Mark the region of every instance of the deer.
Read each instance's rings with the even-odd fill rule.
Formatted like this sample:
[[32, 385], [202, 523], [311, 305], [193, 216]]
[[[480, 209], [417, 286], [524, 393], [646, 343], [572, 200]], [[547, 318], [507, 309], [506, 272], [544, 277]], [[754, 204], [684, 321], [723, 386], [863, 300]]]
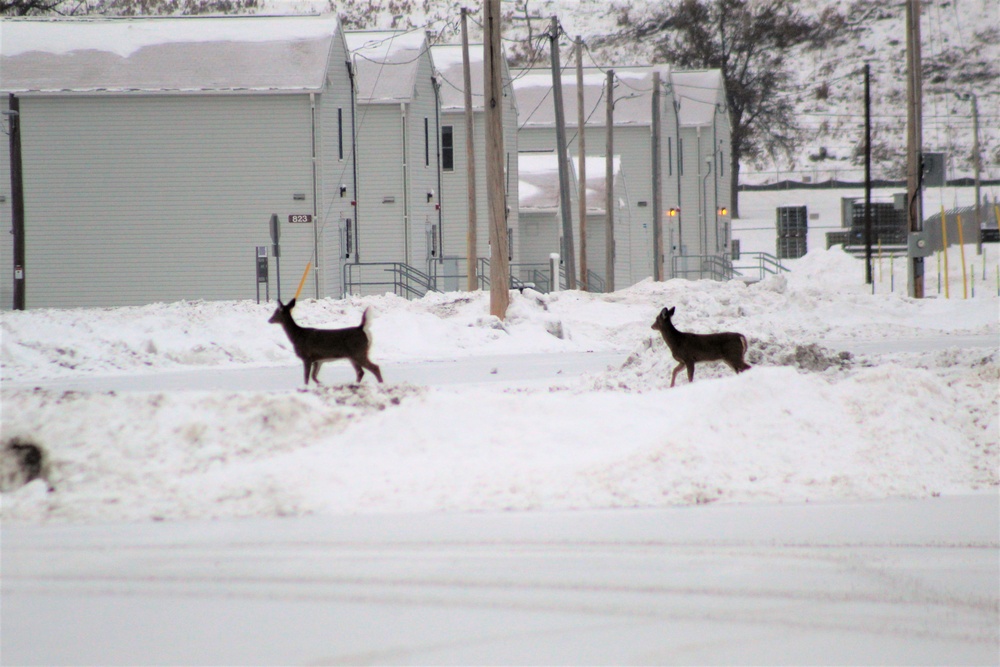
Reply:
[[732, 332], [698, 334], [679, 331], [670, 321], [677, 308], [665, 308], [660, 311], [651, 328], [660, 332], [675, 359], [679, 362], [672, 375], [671, 387], [674, 387], [678, 373], [686, 366], [689, 383], [693, 382], [695, 363], [706, 361], [723, 361], [738, 374], [752, 367], [743, 360], [747, 349], [747, 339], [743, 334]]
[[319, 329], [299, 326], [293, 319], [291, 312], [297, 302], [295, 298], [283, 305], [278, 299], [278, 305], [268, 322], [280, 324], [291, 342], [296, 354], [303, 362], [305, 383], [308, 387], [310, 375], [315, 383], [319, 384], [318, 373], [322, 364], [326, 361], [347, 358], [354, 367], [359, 384], [362, 380], [365, 369], [369, 369], [381, 384], [383, 380], [379, 366], [370, 361], [368, 356], [372, 341], [368, 307], [362, 314], [361, 322], [358, 326], [338, 329]]

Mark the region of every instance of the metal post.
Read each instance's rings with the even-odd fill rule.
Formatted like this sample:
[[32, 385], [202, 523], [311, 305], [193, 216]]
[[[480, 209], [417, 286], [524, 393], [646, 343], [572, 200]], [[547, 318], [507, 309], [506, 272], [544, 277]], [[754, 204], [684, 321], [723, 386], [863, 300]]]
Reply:
[[[922, 230], [923, 220], [921, 185], [922, 165], [922, 88], [920, 22], [920, 0], [906, 0], [907, 52], [907, 201], [908, 231], [917, 232]], [[908, 295], [914, 298], [924, 298], [924, 257], [908, 257]]]
[[563, 235], [563, 252], [567, 278], [567, 289], [575, 289], [576, 272], [575, 267], [575, 247], [570, 202], [570, 197], [567, 144], [561, 80], [561, 71], [558, 41], [559, 33], [558, 17], [553, 16], [551, 20], [550, 36], [550, 49], [553, 84], [553, 100], [555, 115], [557, 142], [557, 158], [559, 178], [561, 216]]
[[587, 183], [585, 129], [585, 122], [582, 56], [582, 36], [577, 36], [576, 43], [577, 118], [578, 166], [578, 191], [580, 250], [580, 285], [582, 290], [587, 291], [589, 286], [587, 272], [587, 236], [586, 232], [587, 224], [586, 195]]
[[662, 200], [661, 187], [661, 154], [660, 146], [661, 138], [660, 115], [660, 107], [661, 85], [660, 72], [654, 70], [653, 76], [652, 111], [652, 140], [651, 144], [652, 160], [652, 193], [653, 205], [652, 209], [653, 239], [653, 280], [658, 281], [663, 280]]
[[13, 310], [24, 310], [26, 306], [26, 274], [25, 251], [25, 221], [24, 200], [19, 108], [19, 100], [14, 94], [10, 94], [7, 114], [10, 154], [12, 209], [13, 261], [14, 265]]
[[613, 86], [614, 78], [614, 70], [609, 70], [606, 75], [606, 118], [605, 179], [606, 195], [605, 199], [606, 217], [606, 250], [605, 254], [606, 288], [608, 293], [615, 292], [615, 277], [614, 246], [615, 242], [614, 225], [614, 114]]
[[871, 284], [873, 280], [872, 271], [872, 230], [871, 207], [871, 127], [870, 104], [870, 66], [867, 62], [864, 67], [865, 158], [865, 199], [864, 232], [866, 274], [866, 284]]

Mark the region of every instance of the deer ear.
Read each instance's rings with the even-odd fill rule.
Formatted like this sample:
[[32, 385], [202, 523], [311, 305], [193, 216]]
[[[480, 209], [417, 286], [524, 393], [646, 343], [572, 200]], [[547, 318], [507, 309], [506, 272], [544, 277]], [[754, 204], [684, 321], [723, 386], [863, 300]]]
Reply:
[[675, 307], [668, 309], [667, 314], [668, 316], [672, 317], [676, 310], [676, 307]]
[[288, 302], [285, 306], [286, 310], [291, 310], [295, 305], [296, 301], [296, 298], [294, 298]]

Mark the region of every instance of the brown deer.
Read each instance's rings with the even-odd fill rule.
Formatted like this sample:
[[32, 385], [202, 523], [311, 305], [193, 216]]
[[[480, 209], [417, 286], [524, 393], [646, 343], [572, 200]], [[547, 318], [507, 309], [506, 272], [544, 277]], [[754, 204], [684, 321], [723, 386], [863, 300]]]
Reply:
[[310, 374], [315, 383], [319, 384], [318, 375], [321, 366], [325, 361], [345, 358], [349, 360], [356, 371], [357, 382], [361, 382], [365, 369], [370, 370], [376, 377], [379, 383], [383, 382], [379, 366], [369, 360], [368, 355], [372, 340], [367, 308], [363, 313], [360, 325], [341, 329], [318, 329], [299, 326], [292, 317], [291, 312], [297, 302], [294, 298], [286, 304], [280, 303], [268, 322], [281, 324], [293, 346], [296, 354], [303, 362], [305, 382], [308, 386]]
[[678, 365], [673, 371], [671, 387], [675, 384], [678, 373], [686, 366], [689, 382], [693, 382], [695, 362], [722, 360], [738, 374], [752, 367], [743, 360], [747, 349], [747, 341], [745, 336], [739, 333], [731, 332], [700, 334], [681, 332], [672, 323], [671, 319], [677, 308], [662, 308], [651, 328], [660, 332]]

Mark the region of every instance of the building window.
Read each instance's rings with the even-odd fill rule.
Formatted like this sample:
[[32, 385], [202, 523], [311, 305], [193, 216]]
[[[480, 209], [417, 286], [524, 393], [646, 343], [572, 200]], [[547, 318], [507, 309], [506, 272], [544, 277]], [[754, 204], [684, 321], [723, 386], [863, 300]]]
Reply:
[[454, 141], [453, 126], [442, 126], [442, 169], [446, 171], [454, 171]]
[[684, 171], [683, 158], [683, 139], [679, 137], [678, 140], [678, 145], [677, 158], [679, 174], [683, 175]]
[[673, 175], [673, 158], [672, 141], [672, 137], [668, 137], [668, 175]]
[[338, 108], [337, 114], [338, 120], [338, 153], [340, 161], [344, 159], [343, 128], [343, 119], [342, 108]]
[[426, 116], [424, 119], [425, 157], [425, 166], [429, 166], [430, 162], [429, 157], [430, 156], [429, 149], [429, 120]]

